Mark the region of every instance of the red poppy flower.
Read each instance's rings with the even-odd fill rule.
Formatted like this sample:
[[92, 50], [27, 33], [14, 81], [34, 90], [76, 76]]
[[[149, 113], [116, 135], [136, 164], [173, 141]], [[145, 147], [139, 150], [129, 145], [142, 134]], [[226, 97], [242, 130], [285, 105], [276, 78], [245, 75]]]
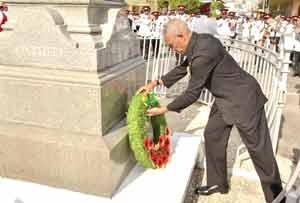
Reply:
[[153, 143], [151, 139], [150, 141], [150, 139], [146, 137], [144, 140], [144, 148], [148, 151], [152, 149], [153, 147]]
[[171, 128], [166, 127], [165, 130], [165, 135], [168, 136], [171, 134], [170, 129]]
[[171, 152], [171, 148], [172, 147], [168, 146], [164, 149], [166, 150], [166, 154], [169, 156]]
[[148, 152], [149, 158], [155, 166], [156, 167], [161, 168], [167, 164], [169, 162], [170, 158], [171, 147], [170, 142], [171, 144], [170, 136], [170, 132], [169, 128], [165, 128], [165, 135], [160, 135], [157, 144], [154, 144], [152, 140], [147, 137], [144, 140], [144, 147]]
[[165, 136], [165, 143], [164, 141], [165, 146], [170, 146], [170, 136]]
[[164, 163], [163, 163], [162, 159], [158, 159], [157, 161], [157, 165], [160, 169], [162, 167]]
[[160, 135], [159, 138], [159, 142], [160, 148], [164, 146], [165, 140], [164, 136], [165, 137], [164, 135]]

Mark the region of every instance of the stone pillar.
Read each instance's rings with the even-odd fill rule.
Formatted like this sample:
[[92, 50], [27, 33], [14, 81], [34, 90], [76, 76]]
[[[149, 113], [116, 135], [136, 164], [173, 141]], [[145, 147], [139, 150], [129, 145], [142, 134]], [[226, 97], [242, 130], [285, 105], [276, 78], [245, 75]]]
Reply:
[[139, 44], [134, 34], [129, 31], [127, 18], [119, 14], [119, 8], [124, 5], [123, 1], [53, 0], [20, 0], [8, 0], [9, 12], [9, 20], [0, 38], [0, 176], [24, 180], [101, 196], [111, 196], [129, 172], [135, 163], [128, 145], [127, 131], [123, 121], [125, 117], [129, 100], [139, 86], [143, 84], [145, 77], [145, 69], [143, 60], [139, 55]]

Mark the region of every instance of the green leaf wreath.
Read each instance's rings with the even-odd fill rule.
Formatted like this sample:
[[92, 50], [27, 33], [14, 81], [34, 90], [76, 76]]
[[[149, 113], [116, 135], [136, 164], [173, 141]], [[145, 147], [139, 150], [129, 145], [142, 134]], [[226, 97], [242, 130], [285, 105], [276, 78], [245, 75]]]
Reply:
[[[170, 158], [171, 147], [170, 136], [170, 131], [167, 125], [166, 120], [164, 115], [161, 115], [149, 117], [145, 114], [149, 108], [155, 107], [159, 107], [160, 105], [154, 93], [152, 93], [147, 96], [145, 96], [141, 93], [134, 96], [133, 97], [129, 106], [127, 117], [127, 122], [129, 137], [130, 146], [132, 150], [137, 161], [145, 168], [160, 168], [165, 166], [169, 162]], [[150, 125], [152, 126], [153, 134], [152, 138], [148, 136], [149, 130]]]

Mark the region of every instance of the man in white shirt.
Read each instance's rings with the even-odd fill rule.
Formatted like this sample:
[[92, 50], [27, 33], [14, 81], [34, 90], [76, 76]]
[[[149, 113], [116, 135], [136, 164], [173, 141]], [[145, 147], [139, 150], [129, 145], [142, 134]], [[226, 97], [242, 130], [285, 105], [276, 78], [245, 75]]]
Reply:
[[141, 53], [144, 57], [144, 59], [148, 59], [149, 48], [151, 33], [151, 24], [152, 22], [150, 14], [150, 7], [148, 6], [144, 6], [143, 8], [143, 12], [144, 13], [140, 14], [139, 24], [140, 26], [138, 31], [138, 35], [141, 39], [140, 40], [140, 47]]
[[183, 5], [179, 5], [177, 9], [177, 13], [175, 18], [182, 21], [187, 23], [187, 21], [189, 17], [185, 12], [185, 6]]
[[[178, 5], [177, 9], [177, 13], [175, 17], [175, 19], [177, 19], [183, 21], [183, 22], [188, 23], [188, 20], [189, 16], [185, 13], [186, 9], [184, 5]], [[180, 54], [176, 53], [175, 52], [176, 60], [176, 64], [179, 64], [183, 62], [184, 56]]]
[[293, 23], [295, 26], [294, 30], [295, 34], [295, 44], [294, 49], [293, 66], [293, 76], [300, 76], [300, 17], [298, 16], [293, 16]]
[[218, 34], [217, 33], [217, 21], [213, 19], [211, 19], [204, 15], [197, 15], [192, 17], [190, 22], [189, 25], [190, 29], [194, 32], [199, 33], [208, 33], [214, 35]]
[[250, 41], [250, 35], [251, 23], [249, 22], [249, 18], [247, 17], [245, 17], [243, 22], [242, 25], [242, 40], [247, 41], [247, 42]]
[[217, 29], [218, 35], [220, 35], [222, 37], [226, 38], [230, 38], [231, 32], [229, 24], [229, 18], [228, 20], [227, 16], [223, 15], [222, 18], [217, 21]]
[[156, 11], [155, 11], [151, 13], [153, 17], [152, 20], [152, 32], [151, 41], [152, 55], [156, 57], [158, 57], [160, 44], [160, 40], [162, 37], [162, 31], [164, 24], [166, 24], [168, 21], [168, 17], [165, 15], [161, 15], [160, 12]]

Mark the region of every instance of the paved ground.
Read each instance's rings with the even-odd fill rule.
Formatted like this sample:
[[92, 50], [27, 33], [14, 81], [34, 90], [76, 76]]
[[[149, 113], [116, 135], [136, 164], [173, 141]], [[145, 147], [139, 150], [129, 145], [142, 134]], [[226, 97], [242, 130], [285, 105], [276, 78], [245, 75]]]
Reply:
[[288, 91], [287, 95], [286, 104], [283, 112], [282, 123], [280, 130], [280, 135], [278, 153], [283, 156], [292, 159], [299, 159], [300, 155], [300, 77], [295, 77], [289, 76], [288, 81]]
[[[280, 133], [277, 156], [279, 167], [284, 184], [287, 181], [294, 163], [300, 158], [300, 82], [300, 78], [289, 76], [288, 81], [288, 91], [286, 104], [283, 112], [282, 123], [280, 129]], [[226, 195], [213, 195], [209, 197], [204, 197], [198, 198], [192, 194], [195, 187], [203, 182], [205, 184], [205, 172], [201, 169], [195, 167], [189, 187], [186, 194], [185, 203], [216, 203], [214, 202], [223, 203], [245, 202], [250, 203], [263, 203], [264, 200], [261, 188], [259, 182], [251, 181], [245, 178], [233, 176], [229, 177], [231, 188], [230, 193]], [[200, 119], [199, 123], [195, 123], [197, 115], [201, 112], [203, 114], [208, 113], [199, 103], [186, 109], [180, 114], [170, 112], [167, 116], [168, 121], [173, 131], [187, 131], [197, 135], [201, 134], [206, 121]], [[228, 167], [231, 169], [235, 161], [235, 155], [237, 148], [241, 142], [238, 134], [234, 128], [229, 141], [227, 153], [228, 155]], [[163, 99], [162, 103], [166, 103], [170, 102], [170, 99]], [[249, 168], [253, 167], [250, 160], [248, 163]], [[300, 185], [299, 179], [296, 183]], [[191, 122], [195, 122], [192, 125]]]

